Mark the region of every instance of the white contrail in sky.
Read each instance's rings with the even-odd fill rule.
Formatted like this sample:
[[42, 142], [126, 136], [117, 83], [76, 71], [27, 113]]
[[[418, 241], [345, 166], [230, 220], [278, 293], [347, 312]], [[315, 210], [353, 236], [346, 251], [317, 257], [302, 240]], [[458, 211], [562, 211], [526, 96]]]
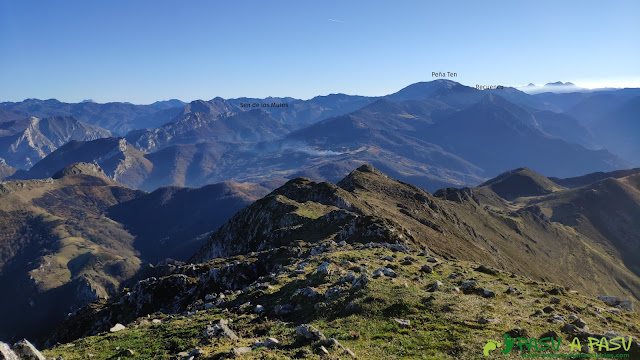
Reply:
[[345, 23], [344, 21], [333, 19], [330, 18], [330, 19], [327, 20], [331, 22], [341, 23]]

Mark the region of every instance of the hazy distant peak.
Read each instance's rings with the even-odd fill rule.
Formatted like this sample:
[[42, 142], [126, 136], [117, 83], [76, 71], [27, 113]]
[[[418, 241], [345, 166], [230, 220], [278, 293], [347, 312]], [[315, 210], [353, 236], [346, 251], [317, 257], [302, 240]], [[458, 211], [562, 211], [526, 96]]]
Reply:
[[548, 83], [543, 86], [576, 86], [573, 83], [569, 82], [564, 83], [560, 81], [556, 81], [558, 82]]
[[183, 107], [188, 104], [178, 99], [168, 99], [170, 100], [157, 101], [151, 104], [151, 106], [161, 109], [166, 109], [174, 107]]
[[577, 86], [571, 82], [555, 81], [557, 82], [549, 82], [542, 86], [536, 86], [535, 84], [531, 83], [526, 86], [519, 87], [519, 89], [530, 94], [535, 94], [543, 92], [563, 93], [574, 92], [588, 91], [589, 90]]
[[184, 114], [193, 113], [200, 113], [216, 115], [232, 112], [233, 107], [227, 100], [217, 97], [208, 101], [200, 100], [195, 100], [185, 106], [184, 110]]
[[463, 85], [454, 81], [443, 79], [439, 79], [427, 82], [419, 82], [409, 85], [395, 93], [385, 96], [385, 98], [395, 101], [416, 100], [422, 100], [433, 96], [443, 91], [454, 91], [457, 89], [463, 89], [468, 88]]

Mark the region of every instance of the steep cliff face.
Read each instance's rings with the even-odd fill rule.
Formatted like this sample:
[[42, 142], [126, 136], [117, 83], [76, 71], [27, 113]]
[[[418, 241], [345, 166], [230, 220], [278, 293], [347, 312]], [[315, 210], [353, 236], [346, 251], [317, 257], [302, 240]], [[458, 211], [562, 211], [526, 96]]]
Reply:
[[220, 99], [213, 106], [210, 102], [196, 101], [185, 107], [185, 113], [172, 121], [156, 129], [136, 131], [130, 133], [126, 136], [128, 141], [135, 145], [139, 149], [150, 152], [159, 150], [175, 144], [193, 144], [204, 141], [221, 142], [256, 142], [274, 139], [287, 133], [287, 128], [279, 121], [270, 116], [267, 112], [261, 110], [241, 111], [237, 109], [233, 112], [233, 106]]
[[72, 140], [92, 140], [112, 136], [109, 131], [96, 126], [83, 123], [72, 117], [58, 117], [42, 118], [31, 117], [26, 119], [5, 122], [0, 124], [0, 157], [4, 158], [9, 165], [22, 169], [27, 169], [61, 146]]
[[109, 137], [92, 141], [71, 141], [57, 149], [27, 171], [18, 172], [12, 177], [22, 179], [36, 179], [50, 177], [58, 171], [63, 168], [77, 162], [97, 163], [109, 178], [127, 186], [136, 188], [142, 183], [154, 167], [144, 156], [145, 154], [137, 150], [123, 138]]

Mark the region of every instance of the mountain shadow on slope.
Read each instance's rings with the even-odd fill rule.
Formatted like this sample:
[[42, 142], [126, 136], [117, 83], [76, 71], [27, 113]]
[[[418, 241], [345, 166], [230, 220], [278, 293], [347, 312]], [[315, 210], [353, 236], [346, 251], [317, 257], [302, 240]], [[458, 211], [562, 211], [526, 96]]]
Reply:
[[127, 202], [114, 205], [107, 210], [107, 215], [112, 219], [124, 225], [125, 229], [135, 236], [134, 246], [145, 260], [154, 264], [169, 257], [173, 259], [185, 261], [202, 246], [210, 234], [241, 209], [267, 194], [271, 190], [258, 184], [225, 182], [196, 188], [165, 187]]

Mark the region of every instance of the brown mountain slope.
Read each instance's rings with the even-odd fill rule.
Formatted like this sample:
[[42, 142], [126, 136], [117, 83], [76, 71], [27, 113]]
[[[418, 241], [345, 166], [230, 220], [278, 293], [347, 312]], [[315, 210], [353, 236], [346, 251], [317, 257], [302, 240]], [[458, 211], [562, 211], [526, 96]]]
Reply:
[[545, 195], [561, 189], [562, 187], [554, 183], [549, 179], [527, 168], [520, 168], [518, 169], [506, 172], [480, 185], [480, 187], [487, 187], [503, 199], [513, 200], [519, 197], [523, 197]]
[[[640, 276], [640, 224], [640, 173], [616, 179], [608, 178], [589, 185], [578, 188], [556, 193], [531, 202], [540, 207], [543, 213], [547, 214], [551, 221], [561, 223], [574, 229], [581, 235], [594, 241], [604, 249], [606, 253], [622, 259], [627, 267], [636, 274]], [[637, 293], [638, 289], [634, 289], [622, 278], [615, 278], [620, 286], [631, 289]]]
[[164, 187], [133, 200], [115, 205], [108, 209], [108, 217], [124, 225], [127, 230], [136, 237], [134, 245], [144, 259], [154, 264], [169, 257], [178, 260], [186, 260], [201, 246], [209, 235], [238, 211], [266, 194], [272, 189], [259, 184], [225, 182], [208, 185], [198, 188]]
[[123, 282], [139, 277], [154, 269], [153, 265], [168, 258], [180, 261], [185, 260], [206, 241], [207, 237], [236, 212], [267, 193], [278, 184], [225, 183], [213, 184], [200, 188], [161, 188], [151, 193], [129, 189], [112, 180], [95, 164], [75, 163], [42, 180], [18, 180], [0, 183], [0, 294], [12, 294], [0, 297], [0, 338], [35, 337], [42, 334], [63, 319], [66, 314], [99, 299], [111, 297], [119, 291]]
[[[132, 276], [139, 269], [141, 262], [132, 246], [133, 238], [121, 226], [103, 215], [107, 207], [139, 196], [142, 192], [126, 188], [109, 179], [98, 167], [88, 164], [76, 164], [55, 175], [53, 179], [3, 182], [0, 187], [0, 289], [11, 296], [0, 296], [0, 316], [3, 320], [0, 330], [0, 337], [9, 338], [27, 329], [36, 333], [45, 330], [54, 323], [60, 321], [67, 312], [96, 300], [114, 294], [120, 282]], [[36, 328], [32, 328], [34, 323], [41, 324]]]
[[[393, 180], [370, 166], [362, 166], [337, 184], [315, 183], [307, 179], [295, 179], [237, 214], [214, 234], [206, 245], [190, 261], [197, 262], [285, 245], [299, 240], [315, 242], [324, 239], [351, 242], [381, 241], [406, 243], [417, 247], [428, 247], [441, 256], [481, 262], [539, 279], [568, 285], [593, 295], [612, 294], [640, 297], [640, 278], [621, 262], [620, 251], [615, 242], [605, 243], [600, 239], [585, 236], [569, 225], [549, 220], [538, 207], [501, 199], [490, 206], [473, 193], [484, 189], [451, 190], [439, 192], [441, 199], [411, 185]], [[537, 174], [523, 183], [553, 184]], [[553, 195], [566, 192], [559, 189]]]

